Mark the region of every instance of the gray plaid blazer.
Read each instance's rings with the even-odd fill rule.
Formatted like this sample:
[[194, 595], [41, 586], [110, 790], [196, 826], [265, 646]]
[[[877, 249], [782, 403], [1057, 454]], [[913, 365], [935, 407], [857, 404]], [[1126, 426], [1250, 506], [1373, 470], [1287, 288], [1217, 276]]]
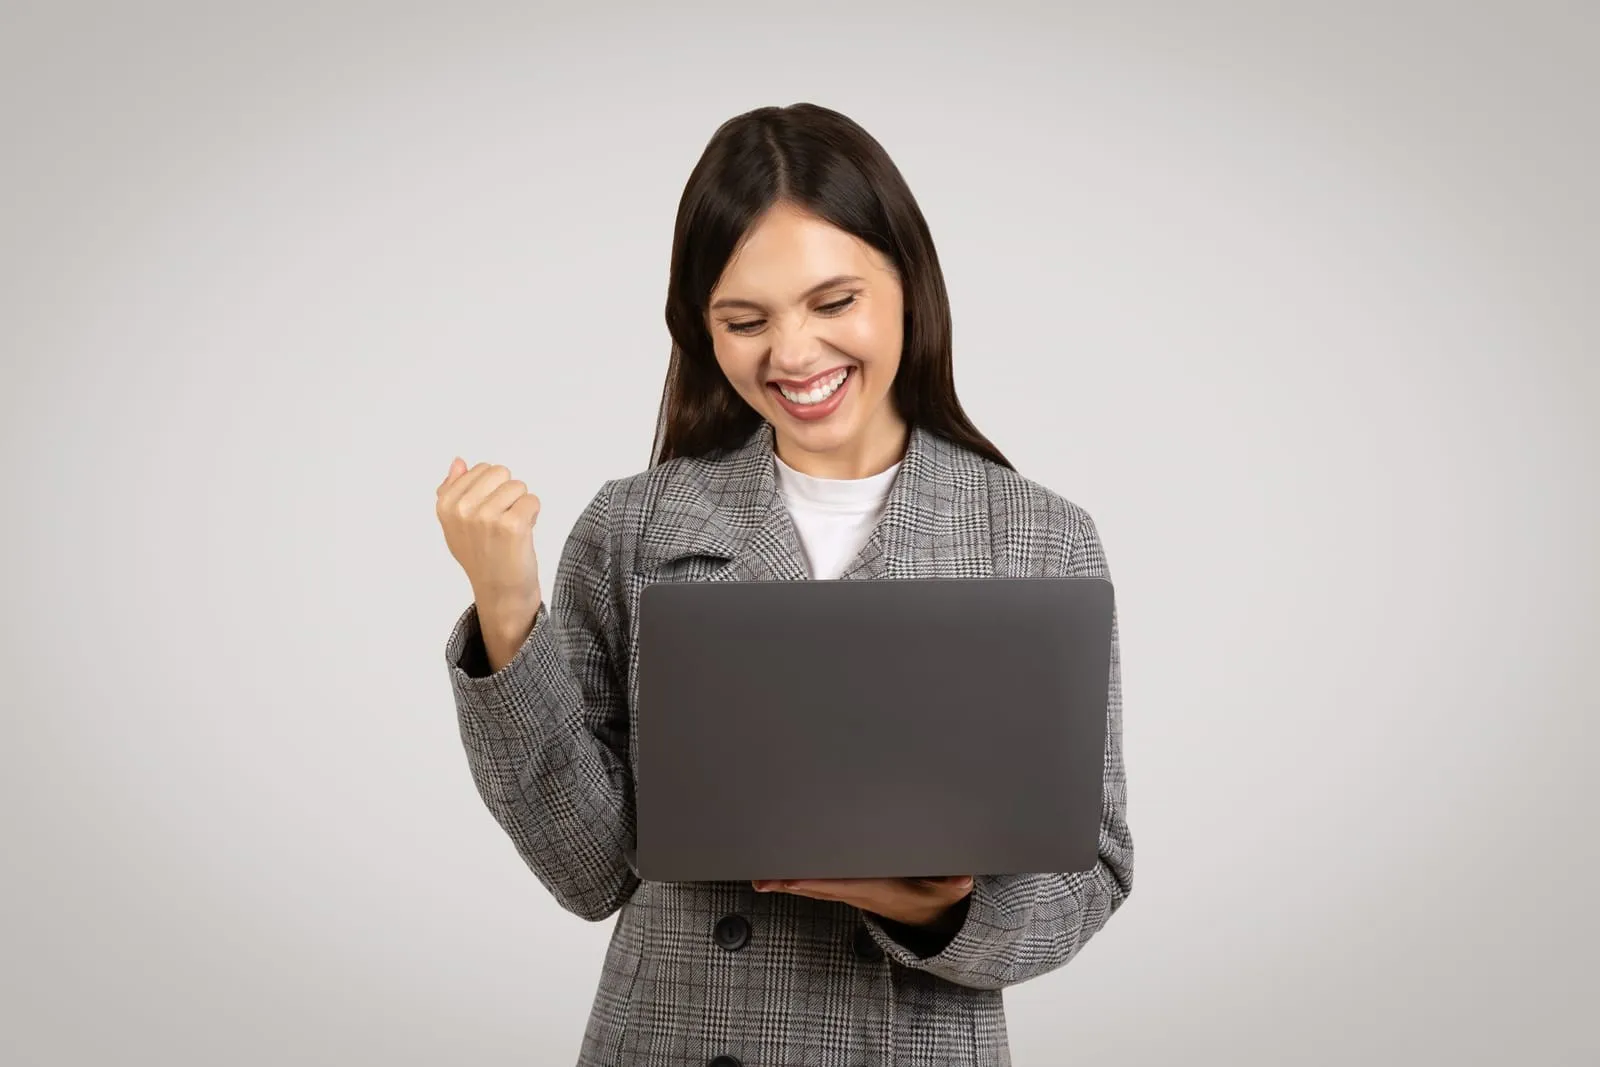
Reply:
[[[636, 609], [642, 588], [657, 580], [805, 579], [802, 551], [776, 487], [770, 427], [763, 426], [745, 445], [708, 458], [678, 459], [604, 485], [573, 526], [549, 598], [517, 656], [497, 673], [488, 670], [475, 608], [468, 606], [448, 639], [447, 660], [467, 761], [479, 794], [530, 869], [564, 908], [592, 922], [617, 915], [581, 1049], [579, 1067], [787, 1067], [791, 1065], [1010, 1064], [1002, 990], [1068, 963], [1131, 892], [1133, 848], [1126, 820], [1119, 655], [1114, 631], [1099, 863], [1087, 874], [978, 877], [958, 929], [935, 943], [847, 906], [755, 890], [747, 883], [678, 885], [641, 882], [629, 864], [634, 832], [632, 738], [636, 690]], [[915, 429], [883, 516], [844, 578], [1108, 575], [1095, 524], [1084, 510], [1039, 485], [931, 433]]]

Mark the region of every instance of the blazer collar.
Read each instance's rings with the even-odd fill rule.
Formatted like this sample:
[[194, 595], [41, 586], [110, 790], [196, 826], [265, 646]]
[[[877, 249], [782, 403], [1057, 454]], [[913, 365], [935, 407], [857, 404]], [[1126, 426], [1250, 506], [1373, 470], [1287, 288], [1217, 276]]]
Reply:
[[[714, 458], [689, 461], [661, 487], [644, 554], [652, 563], [663, 564], [689, 557], [717, 559], [726, 564], [710, 575], [712, 580], [788, 580], [808, 577], [799, 538], [777, 486], [772, 426], [764, 422], [743, 444]], [[991, 571], [987, 468], [980, 456], [920, 427], [912, 427], [899, 472], [891, 486], [882, 517], [842, 577], [853, 579], [950, 576], [987, 576]]]

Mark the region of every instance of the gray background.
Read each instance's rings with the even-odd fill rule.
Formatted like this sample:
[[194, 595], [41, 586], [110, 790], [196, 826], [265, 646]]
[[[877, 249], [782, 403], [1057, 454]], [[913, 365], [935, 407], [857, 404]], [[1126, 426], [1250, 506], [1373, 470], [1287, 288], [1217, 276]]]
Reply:
[[1596, 795], [1585, 779], [1596, 738], [1597, 554], [1597, 5], [979, 5], [971, 16], [869, 5], [580, 6], [7, 4], [0, 27], [0, 350], [4, 356], [4, 887], [0, 1061], [23, 1064], [571, 1063], [610, 928], [569, 918], [550, 901], [475, 798], [456, 731], [441, 649], [468, 592], [434, 522], [432, 493], [453, 455], [505, 462], [546, 500], [537, 540], [547, 564], [599, 481], [645, 464], [667, 348], [661, 310], [675, 200], [718, 122], [757, 104], [813, 100], [849, 112], [884, 142], [921, 198], [949, 273], [963, 401], [1019, 466], [1097, 516], [1121, 590], [1136, 894], [1076, 963], [1008, 994], [1018, 1063], [1579, 1063], [1596, 1054]]

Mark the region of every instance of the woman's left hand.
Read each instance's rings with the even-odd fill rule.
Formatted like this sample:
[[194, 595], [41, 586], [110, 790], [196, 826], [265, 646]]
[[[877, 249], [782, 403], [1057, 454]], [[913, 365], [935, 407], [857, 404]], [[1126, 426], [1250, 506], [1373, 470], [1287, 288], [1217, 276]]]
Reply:
[[945, 916], [951, 908], [972, 892], [974, 879], [970, 876], [938, 878], [845, 879], [760, 881], [751, 883], [758, 891], [786, 893], [848, 904], [875, 915], [910, 926], [934, 926]]

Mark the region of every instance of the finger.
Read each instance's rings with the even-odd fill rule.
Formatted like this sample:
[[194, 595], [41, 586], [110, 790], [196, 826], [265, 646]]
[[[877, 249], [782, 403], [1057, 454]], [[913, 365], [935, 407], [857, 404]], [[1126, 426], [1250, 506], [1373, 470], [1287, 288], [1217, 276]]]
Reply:
[[462, 476], [467, 470], [467, 464], [459, 457], [455, 457], [452, 462], [445, 478], [437, 489], [440, 495]]
[[974, 879], [969, 876], [951, 876], [934, 879], [918, 879], [910, 880], [911, 890], [926, 899], [953, 904], [973, 891]]
[[526, 493], [508, 507], [504, 514], [505, 520], [520, 529], [531, 529], [535, 524], [540, 513], [541, 505], [538, 497], [531, 493]]
[[479, 478], [489, 471], [495, 465], [485, 462], [481, 462], [472, 466], [456, 477], [441, 491], [439, 502], [441, 509], [455, 511], [463, 495], [472, 488]]
[[810, 883], [791, 882], [783, 883], [777, 892], [823, 901], [856, 905], [867, 899], [845, 890], [827, 886], [826, 883], [814, 882]]
[[947, 878], [935, 891], [939, 899], [953, 904], [972, 893], [975, 885], [975, 879], [969, 876]]
[[478, 513], [486, 499], [511, 477], [508, 468], [499, 464], [481, 464], [470, 471], [461, 480], [462, 489], [454, 504], [457, 515], [465, 517]]
[[807, 883], [798, 880], [766, 879], [751, 882], [754, 888], [762, 892], [796, 892], [801, 889], [806, 889], [808, 894], [817, 890], [807, 888]]
[[509, 479], [500, 484], [487, 495], [478, 509], [478, 513], [485, 516], [498, 516], [527, 495], [527, 486], [521, 480]]
[[785, 884], [820, 890], [830, 888], [838, 891], [867, 890], [877, 887], [890, 885], [897, 880], [876, 878], [834, 878], [832, 879], [788, 879]]
[[893, 879], [798, 879], [781, 882], [781, 891], [818, 899], [860, 905], [882, 899], [886, 895], [894, 893], [897, 887]]
[[935, 891], [942, 891], [965, 892], [973, 886], [973, 878], [969, 876], [937, 876], [935, 877], [917, 877], [906, 879], [912, 884]]

